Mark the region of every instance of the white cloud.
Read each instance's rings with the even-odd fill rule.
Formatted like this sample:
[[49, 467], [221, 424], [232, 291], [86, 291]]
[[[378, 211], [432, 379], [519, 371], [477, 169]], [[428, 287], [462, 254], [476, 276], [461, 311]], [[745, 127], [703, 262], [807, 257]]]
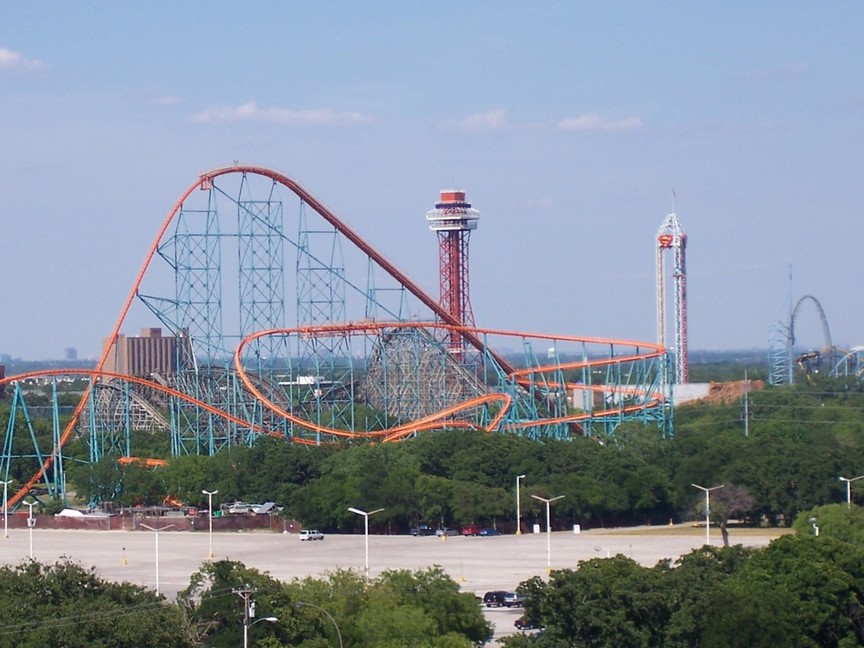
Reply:
[[613, 132], [638, 129], [642, 127], [642, 119], [638, 117], [629, 117], [621, 119], [610, 119], [602, 116], [596, 113], [562, 119], [556, 124], [560, 130], [611, 131]]
[[464, 132], [470, 133], [495, 131], [505, 129], [508, 125], [505, 111], [502, 109], [497, 109], [485, 112], [473, 114], [464, 119], [460, 125], [460, 129]]
[[327, 109], [296, 111], [276, 107], [266, 108], [260, 108], [254, 100], [240, 106], [211, 109], [205, 110], [192, 116], [191, 121], [197, 123], [214, 123], [236, 121], [253, 121], [284, 124], [311, 125], [350, 125], [372, 122], [372, 117], [356, 112], [337, 112]]
[[32, 70], [37, 70], [44, 67], [43, 62], [36, 59], [26, 58], [19, 52], [0, 47], [0, 69], [14, 69], [31, 71]]

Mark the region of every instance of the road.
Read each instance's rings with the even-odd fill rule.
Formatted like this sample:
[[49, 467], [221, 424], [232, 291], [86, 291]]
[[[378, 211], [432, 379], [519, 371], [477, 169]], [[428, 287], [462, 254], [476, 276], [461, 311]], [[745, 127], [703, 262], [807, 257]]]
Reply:
[[[649, 528], [552, 533], [548, 540], [545, 533], [486, 537], [453, 537], [369, 536], [369, 565], [372, 578], [385, 569], [422, 569], [436, 564], [460, 584], [461, 589], [482, 596], [487, 590], [513, 590], [523, 580], [547, 574], [547, 559], [551, 559], [552, 569], [575, 568], [579, 561], [623, 554], [648, 567], [665, 558], [676, 558], [705, 543], [705, 530], [691, 527], [657, 527]], [[324, 541], [300, 541], [297, 535], [260, 532], [215, 533], [212, 539], [215, 558], [236, 560], [283, 580], [321, 575], [337, 568], [354, 569], [362, 573], [364, 566], [364, 535], [327, 535]], [[66, 557], [87, 567], [94, 566], [102, 578], [133, 583], [155, 589], [157, 573], [157, 534], [149, 531], [97, 531], [43, 530], [32, 530], [33, 557], [41, 562], [50, 563]], [[170, 599], [188, 585], [190, 575], [208, 558], [209, 542], [207, 531], [177, 533], [167, 530], [158, 533], [158, 561], [159, 591]], [[30, 557], [30, 529], [9, 529], [9, 538], [0, 540], [0, 563], [15, 564]], [[496, 638], [516, 631], [512, 623], [522, 613], [517, 609], [487, 609], [483, 611], [496, 628]], [[757, 547], [764, 546], [782, 532], [767, 530], [732, 530], [731, 543]], [[712, 544], [720, 543], [719, 533], [713, 533]]]

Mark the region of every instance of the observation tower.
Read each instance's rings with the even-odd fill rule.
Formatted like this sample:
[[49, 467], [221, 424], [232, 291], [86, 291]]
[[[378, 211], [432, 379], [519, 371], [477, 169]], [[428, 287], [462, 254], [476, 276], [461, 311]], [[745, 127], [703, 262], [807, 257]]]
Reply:
[[687, 318], [686, 274], [686, 248], [687, 236], [680, 226], [677, 216], [674, 212], [669, 214], [659, 229], [656, 239], [657, 258], [656, 265], [657, 311], [657, 343], [666, 346], [666, 337], [665, 314], [666, 276], [664, 262], [664, 253], [669, 250], [673, 251], [674, 265], [672, 275], [674, 287], [675, 348], [675, 384], [684, 384], [688, 383]]
[[[439, 249], [440, 305], [446, 311], [465, 326], [473, 327], [475, 323], [469, 295], [469, 259], [468, 246], [471, 231], [476, 229], [480, 214], [467, 201], [464, 190], [446, 189], [440, 192], [440, 200], [435, 205], [435, 209], [428, 211], [426, 216], [430, 229], [438, 233]], [[450, 351], [456, 353], [461, 353], [464, 343], [461, 335], [455, 331], [450, 333]]]

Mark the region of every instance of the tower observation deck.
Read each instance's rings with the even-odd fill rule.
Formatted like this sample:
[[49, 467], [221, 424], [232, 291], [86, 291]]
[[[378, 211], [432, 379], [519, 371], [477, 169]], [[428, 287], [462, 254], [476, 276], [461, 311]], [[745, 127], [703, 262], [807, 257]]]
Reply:
[[[440, 306], [465, 326], [474, 326], [475, 322], [470, 300], [469, 256], [468, 247], [471, 231], [476, 229], [480, 215], [466, 200], [466, 195], [463, 190], [447, 189], [440, 192], [440, 199], [426, 215], [431, 230], [437, 232], [439, 245]], [[461, 352], [463, 345], [462, 337], [454, 331], [451, 335], [450, 347], [452, 352]]]

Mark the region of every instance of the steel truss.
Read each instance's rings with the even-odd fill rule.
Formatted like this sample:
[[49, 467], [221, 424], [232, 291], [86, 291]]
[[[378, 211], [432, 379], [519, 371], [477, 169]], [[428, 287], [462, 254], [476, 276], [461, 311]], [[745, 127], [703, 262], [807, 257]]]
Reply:
[[[11, 474], [14, 466], [41, 466], [13, 498], [15, 502], [40, 483], [62, 493], [63, 454], [75, 438], [85, 444], [89, 462], [109, 456], [135, 456], [135, 434], [169, 434], [171, 455], [214, 454], [235, 445], [247, 445], [263, 434], [299, 443], [314, 444], [350, 440], [396, 440], [445, 427], [468, 427], [537, 438], [569, 438], [576, 434], [612, 436], [618, 425], [629, 420], [656, 423], [665, 435], [671, 434], [671, 401], [664, 375], [668, 358], [662, 346], [468, 328], [292, 179], [268, 169], [236, 166], [205, 173], [175, 204], [162, 226], [108, 340], [116, 340], [127, 319], [158, 323], [177, 340], [174, 371], [143, 376], [118, 375], [107, 368], [108, 346], [94, 371], [58, 370], [47, 375], [75, 375], [90, 382], [74, 412], [52, 412], [50, 449], [30, 431], [32, 449], [21, 450], [22, 430], [29, 427], [24, 393], [17, 390], [6, 434], [0, 474]], [[515, 338], [524, 352], [505, 357], [495, 348], [513, 348]], [[452, 340], [461, 339], [459, 354], [453, 352]], [[24, 379], [20, 375], [6, 378], [6, 384]], [[293, 267], [294, 282], [285, 274]]]

